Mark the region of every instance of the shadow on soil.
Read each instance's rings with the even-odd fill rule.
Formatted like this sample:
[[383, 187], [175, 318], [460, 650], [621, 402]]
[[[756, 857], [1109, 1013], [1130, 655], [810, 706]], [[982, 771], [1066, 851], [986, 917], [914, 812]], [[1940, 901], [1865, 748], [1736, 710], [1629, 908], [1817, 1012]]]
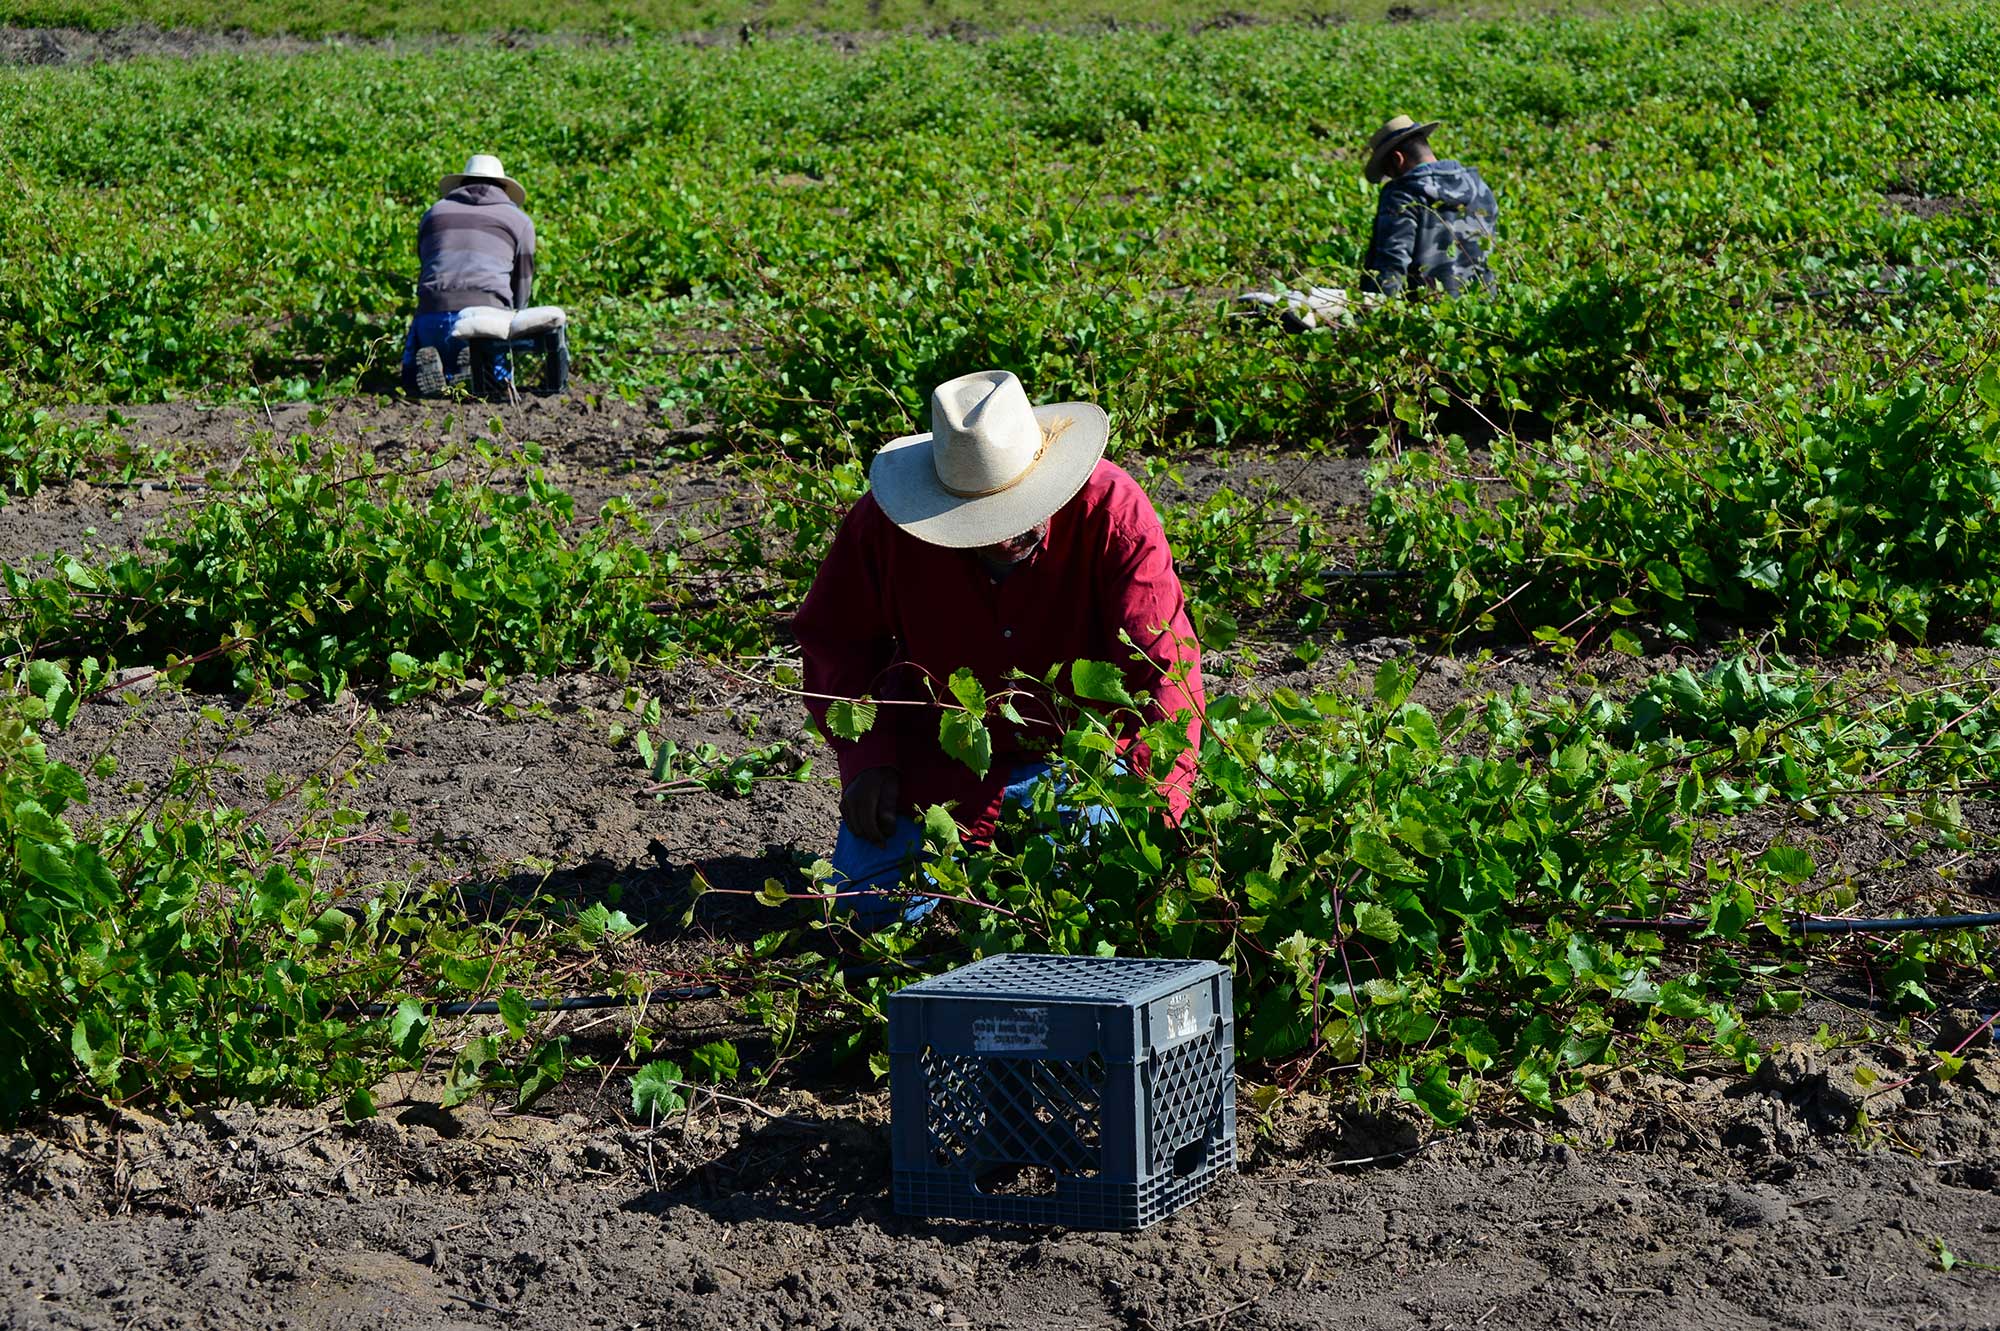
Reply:
[[693, 1207], [729, 1224], [764, 1218], [825, 1227], [842, 1226], [865, 1214], [887, 1222], [891, 1217], [885, 1184], [891, 1171], [887, 1124], [848, 1116], [788, 1116], [769, 1120], [743, 1132], [732, 1148], [672, 1181], [662, 1177], [660, 1188], [639, 1194], [624, 1205], [624, 1210], [663, 1217], [680, 1207]]
[[[757, 902], [756, 893], [768, 879], [775, 879], [794, 892], [806, 886], [792, 847], [773, 843], [757, 855], [727, 854], [686, 862], [674, 860], [664, 846], [654, 840], [648, 858], [622, 863], [600, 858], [546, 873], [514, 872], [470, 883], [462, 890], [470, 913], [495, 916], [544, 898], [572, 904], [580, 910], [599, 903], [622, 912], [653, 941], [666, 941], [687, 934], [749, 944], [772, 930], [803, 923], [803, 906], [774, 909]], [[697, 874], [707, 887], [697, 891]]]

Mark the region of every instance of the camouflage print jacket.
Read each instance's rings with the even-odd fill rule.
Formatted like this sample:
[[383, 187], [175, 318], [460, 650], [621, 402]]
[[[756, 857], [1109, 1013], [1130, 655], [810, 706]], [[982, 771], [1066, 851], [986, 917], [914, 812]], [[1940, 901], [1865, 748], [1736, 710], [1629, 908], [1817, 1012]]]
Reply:
[[1474, 168], [1448, 160], [1420, 164], [1382, 185], [1371, 246], [1363, 265], [1362, 290], [1395, 295], [1408, 286], [1437, 287], [1454, 296], [1473, 282], [1491, 291], [1494, 281], [1485, 254], [1494, 236], [1498, 205], [1491, 191]]

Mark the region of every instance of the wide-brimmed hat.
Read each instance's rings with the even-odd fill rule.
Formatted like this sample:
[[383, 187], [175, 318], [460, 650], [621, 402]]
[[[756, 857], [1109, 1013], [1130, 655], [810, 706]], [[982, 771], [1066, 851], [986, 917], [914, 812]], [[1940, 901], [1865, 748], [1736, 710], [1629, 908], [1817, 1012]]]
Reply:
[[1383, 178], [1383, 167], [1389, 154], [1410, 140], [1426, 137], [1442, 123], [1437, 121], [1418, 123], [1406, 115], [1399, 114], [1391, 119], [1370, 138], [1369, 145], [1369, 157], [1365, 174], [1369, 183], [1379, 183]]
[[518, 206], [525, 203], [525, 190], [519, 183], [507, 176], [499, 158], [486, 154], [474, 154], [469, 157], [463, 172], [443, 176], [440, 180], [438, 190], [441, 197], [469, 182], [487, 182], [499, 184], [510, 199]]
[[1015, 374], [993, 370], [965, 375], [938, 386], [932, 396], [932, 431], [894, 439], [875, 456], [870, 471], [872, 494], [883, 511], [899, 528], [928, 543], [948, 548], [973, 548], [1000, 543], [1029, 531], [1058, 511], [1081, 489], [1102, 456], [1108, 437], [1108, 419], [1102, 408], [1082, 401], [1034, 407]]

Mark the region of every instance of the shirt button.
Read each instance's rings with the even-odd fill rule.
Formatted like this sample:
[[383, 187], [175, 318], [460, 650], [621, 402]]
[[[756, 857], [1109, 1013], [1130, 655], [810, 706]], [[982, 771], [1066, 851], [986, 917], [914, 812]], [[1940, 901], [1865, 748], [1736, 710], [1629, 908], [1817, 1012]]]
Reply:
[[1003, 638], [1011, 639], [1013, 635], [1011, 629], [1003, 629], [1002, 634]]

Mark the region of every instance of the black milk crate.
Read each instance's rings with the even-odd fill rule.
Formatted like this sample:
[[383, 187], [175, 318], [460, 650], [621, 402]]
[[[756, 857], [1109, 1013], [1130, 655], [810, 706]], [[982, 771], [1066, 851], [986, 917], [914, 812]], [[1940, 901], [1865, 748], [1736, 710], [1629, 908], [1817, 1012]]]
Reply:
[[889, 999], [894, 1207], [902, 1215], [1121, 1230], [1143, 1229], [1190, 1203], [1235, 1164], [1234, 1027], [1230, 972], [1214, 962], [1006, 954], [909, 986]]

